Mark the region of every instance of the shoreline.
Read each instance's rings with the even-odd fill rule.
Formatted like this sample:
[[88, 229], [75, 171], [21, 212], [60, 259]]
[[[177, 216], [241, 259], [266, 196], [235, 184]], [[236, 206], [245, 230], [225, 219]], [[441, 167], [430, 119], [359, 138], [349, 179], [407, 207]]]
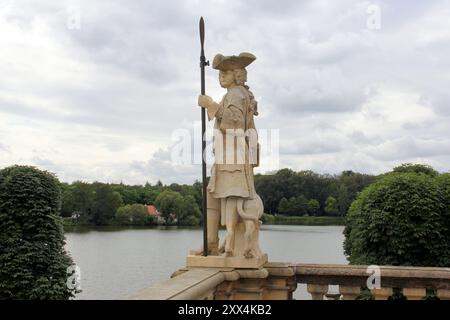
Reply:
[[[264, 214], [261, 220], [263, 221], [262, 225], [288, 225], [311, 226], [345, 226], [345, 217], [321, 216], [287, 216], [277, 215], [275, 216]], [[97, 226], [90, 224], [85, 224], [65, 218], [67, 219], [63, 219], [63, 227], [65, 232], [69, 232], [75, 229], [96, 229], [111, 230], [111, 231], [123, 229], [147, 229], [172, 230], [180, 228], [181, 229], [202, 229], [201, 225], [196, 226], [174, 225], [122, 225], [114, 224]]]

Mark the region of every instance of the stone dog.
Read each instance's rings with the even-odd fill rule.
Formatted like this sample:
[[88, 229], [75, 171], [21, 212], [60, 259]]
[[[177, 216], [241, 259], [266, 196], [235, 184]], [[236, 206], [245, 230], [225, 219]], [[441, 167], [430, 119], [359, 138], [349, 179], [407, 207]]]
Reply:
[[[260, 219], [263, 214], [263, 203], [258, 194], [252, 199], [248, 199], [238, 198], [236, 202], [237, 209], [236, 213], [242, 220], [245, 226], [244, 241], [243, 255], [247, 258], [256, 258], [262, 255], [258, 242], [260, 225], [261, 223]], [[223, 253], [227, 247], [227, 241], [231, 241], [227, 238], [224, 243], [220, 246], [219, 252]], [[237, 223], [236, 225], [232, 226], [232, 229], [236, 228]], [[230, 233], [234, 233], [233, 229]]]

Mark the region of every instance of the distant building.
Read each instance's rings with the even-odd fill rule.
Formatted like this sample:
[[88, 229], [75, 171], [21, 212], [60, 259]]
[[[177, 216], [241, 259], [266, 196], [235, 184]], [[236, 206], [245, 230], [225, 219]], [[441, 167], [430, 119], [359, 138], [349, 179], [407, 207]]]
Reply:
[[80, 218], [81, 214], [79, 213], [81, 212], [76, 211], [72, 212], [71, 217], [71, 218], [76, 219]]
[[164, 224], [165, 222], [165, 220], [158, 211], [157, 208], [153, 205], [147, 205], [147, 211], [148, 215], [154, 218], [158, 224]]
[[160, 214], [157, 210], [157, 208], [153, 205], [147, 205], [147, 211], [149, 216], [153, 216], [154, 217], [160, 216]]

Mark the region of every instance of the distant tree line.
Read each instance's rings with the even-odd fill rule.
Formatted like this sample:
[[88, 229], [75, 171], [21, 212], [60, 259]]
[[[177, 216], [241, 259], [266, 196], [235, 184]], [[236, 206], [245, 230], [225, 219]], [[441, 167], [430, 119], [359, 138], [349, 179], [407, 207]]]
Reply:
[[[148, 216], [145, 205], [155, 205], [167, 225], [200, 225], [202, 221], [202, 185], [198, 181], [191, 185], [174, 183], [166, 186], [160, 181], [153, 185], [149, 183], [142, 185], [108, 184], [98, 182], [90, 183], [77, 181], [70, 184], [62, 182], [62, 204], [61, 213], [63, 217], [73, 217], [81, 224], [98, 225], [118, 224], [123, 225], [150, 225], [159, 223], [154, 217]], [[255, 186], [264, 203], [265, 212], [272, 215], [276, 214], [290, 216], [345, 216], [350, 205], [359, 192], [374, 181], [375, 176], [349, 171], [345, 171], [338, 175], [318, 174], [311, 171], [304, 171], [296, 172], [290, 169], [282, 169], [274, 174], [255, 174]]]
[[176, 184], [164, 185], [159, 181], [154, 185], [147, 183], [143, 185], [107, 184], [98, 182], [90, 183], [77, 181], [70, 184], [62, 182], [62, 199], [61, 216], [66, 217], [73, 217], [79, 224], [96, 225], [108, 225], [112, 224], [127, 225], [151, 225], [159, 223], [156, 219], [148, 214], [146, 205], [155, 205], [166, 224], [175, 225], [201, 225], [201, 184], [197, 182], [192, 185], [182, 185]]
[[319, 174], [312, 171], [302, 171], [296, 172], [290, 169], [282, 169], [272, 175], [265, 175], [259, 174], [255, 176], [255, 184], [257, 192], [263, 200], [265, 212], [269, 214], [280, 214], [294, 216], [310, 215], [311, 216], [345, 216], [351, 204], [359, 192], [376, 180], [376, 176], [358, 173], [351, 171], [343, 171], [340, 175]]

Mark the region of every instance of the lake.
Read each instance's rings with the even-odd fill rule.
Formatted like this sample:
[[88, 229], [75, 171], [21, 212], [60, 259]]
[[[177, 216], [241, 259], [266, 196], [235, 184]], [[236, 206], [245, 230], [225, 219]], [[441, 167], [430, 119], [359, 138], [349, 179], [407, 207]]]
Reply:
[[[185, 264], [185, 258], [190, 249], [195, 249], [200, 247], [202, 243], [202, 229], [170, 228], [119, 228], [113, 227], [91, 228], [78, 227], [66, 232], [66, 247], [81, 271], [81, 283], [82, 293], [77, 295], [77, 299], [125, 299], [134, 293], [153, 284], [169, 279], [170, 275]], [[347, 263], [342, 246], [344, 238], [342, 226], [298, 226], [262, 225], [260, 236], [260, 247], [269, 255], [269, 261], [304, 263]], [[309, 298], [304, 291], [304, 286], [300, 285], [295, 294], [296, 299]], [[221, 234], [221, 240], [225, 233], [222, 229]]]

